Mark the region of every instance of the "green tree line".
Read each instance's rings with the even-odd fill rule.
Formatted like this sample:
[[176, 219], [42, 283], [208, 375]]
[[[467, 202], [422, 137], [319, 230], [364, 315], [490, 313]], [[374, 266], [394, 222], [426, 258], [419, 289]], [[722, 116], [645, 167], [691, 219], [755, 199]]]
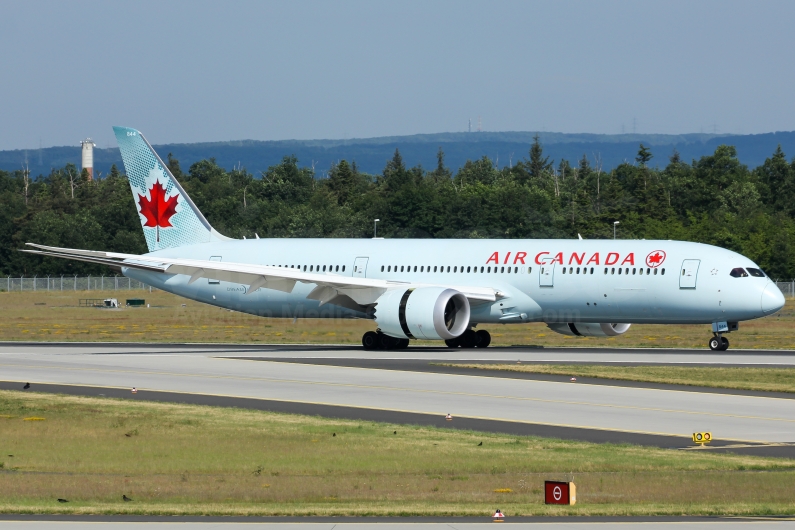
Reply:
[[[281, 162], [255, 175], [244, 168], [222, 169], [212, 158], [195, 163], [185, 172], [170, 154], [166, 163], [214, 227], [229, 237], [372, 237], [373, 219], [380, 218], [379, 235], [389, 238], [578, 238], [612, 238], [613, 221], [620, 221], [618, 236], [623, 239], [670, 239], [702, 242], [736, 250], [757, 262], [775, 279], [795, 278], [795, 159], [790, 161], [780, 147], [760, 166], [752, 169], [741, 163], [733, 146], [720, 145], [713, 154], [688, 162], [673, 152], [664, 167], [649, 167], [655, 153], [641, 143], [636, 156], [610, 171], [603, 171], [598, 156], [590, 153], [575, 161], [548, 159], [537, 137], [523, 160], [501, 168], [487, 157], [469, 161], [456, 172], [449, 171], [440, 147], [435, 168], [406, 167], [398, 150], [378, 175], [360, 172], [355, 163], [340, 159], [321, 179], [292, 156], [285, 156]], [[147, 252], [138, 215], [125, 175], [114, 166], [107, 176], [91, 180], [71, 164], [33, 179], [25, 170], [0, 173], [0, 273], [14, 275], [113, 274], [100, 266], [33, 256], [17, 252], [27, 241], [57, 246], [135, 253]]]

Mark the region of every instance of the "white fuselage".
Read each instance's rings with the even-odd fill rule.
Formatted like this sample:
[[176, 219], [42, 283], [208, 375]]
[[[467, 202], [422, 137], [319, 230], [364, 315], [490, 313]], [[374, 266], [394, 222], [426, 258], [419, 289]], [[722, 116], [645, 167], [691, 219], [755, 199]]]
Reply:
[[[385, 279], [396, 282], [425, 283], [452, 287], [464, 285], [495, 288], [501, 295], [496, 301], [472, 305], [471, 323], [567, 322], [688, 323], [737, 322], [761, 317], [781, 309], [784, 296], [767, 277], [731, 277], [732, 268], [757, 267], [751, 260], [735, 252], [704, 244], [674, 241], [618, 240], [519, 240], [301, 239], [254, 239], [192, 245], [153, 252], [150, 256], [173, 257], [298, 268], [323, 274]], [[298, 282], [290, 294], [262, 287], [247, 295], [247, 285], [204, 279], [189, 284], [187, 275], [161, 274], [123, 268], [124, 274], [178, 295], [198, 301], [261, 316], [299, 318], [367, 318], [368, 314], [305, 298], [315, 285]]]

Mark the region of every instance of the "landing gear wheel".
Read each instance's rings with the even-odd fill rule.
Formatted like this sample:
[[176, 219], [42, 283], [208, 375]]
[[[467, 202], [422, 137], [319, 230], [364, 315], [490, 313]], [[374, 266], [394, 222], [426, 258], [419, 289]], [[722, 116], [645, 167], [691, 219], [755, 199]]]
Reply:
[[362, 344], [365, 350], [374, 350], [378, 348], [378, 341], [379, 337], [377, 333], [373, 331], [368, 331], [363, 335], [362, 340]]
[[722, 343], [722, 338], [717, 336], [713, 336], [709, 341], [709, 348], [713, 351], [721, 351]]
[[397, 344], [396, 349], [406, 349], [409, 345], [409, 339], [397, 339]]
[[491, 341], [491, 337], [489, 332], [485, 330], [478, 330], [475, 334], [475, 343], [476, 347], [481, 348], [485, 348], [489, 346]]
[[389, 350], [394, 349], [396, 345], [397, 339], [382, 333], [378, 333], [378, 348], [384, 350]]
[[457, 338], [445, 340], [445, 344], [450, 348], [458, 348], [460, 345], [460, 337], [457, 337]]
[[729, 340], [725, 337], [721, 337], [721, 344], [720, 351], [724, 351], [728, 350], [729, 346]]
[[459, 341], [462, 348], [474, 348], [476, 345], [476, 334], [473, 329], [468, 329], [459, 337]]

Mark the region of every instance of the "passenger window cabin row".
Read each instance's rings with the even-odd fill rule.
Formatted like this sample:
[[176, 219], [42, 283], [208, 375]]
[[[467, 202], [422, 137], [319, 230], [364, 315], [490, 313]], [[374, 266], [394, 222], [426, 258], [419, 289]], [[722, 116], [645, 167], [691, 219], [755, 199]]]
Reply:
[[[401, 272], [440, 273], [498, 273], [519, 274], [519, 266], [514, 267], [482, 266], [478, 267], [450, 266], [401, 266], [381, 265], [381, 272]], [[532, 272], [532, 267], [527, 267], [527, 273]]]
[[[381, 272], [389, 272], [452, 273], [508, 273], [519, 274], [519, 267], [498, 267], [484, 266], [476, 267], [440, 266], [390, 266], [381, 265]], [[644, 268], [614, 268], [604, 267], [604, 274], [644, 275]], [[562, 274], [594, 274], [594, 267], [561, 267]], [[645, 275], [665, 274], [665, 269], [657, 269], [645, 268]], [[532, 267], [527, 267], [526, 272], [528, 274], [532, 273]], [[522, 274], [526, 271], [522, 266]]]
[[343, 265], [342, 266], [336, 265], [307, 265], [270, 265], [274, 267], [285, 268], [292, 268], [302, 270], [305, 272], [345, 272], [347, 266]]
[[[472, 273], [491, 274], [498, 273], [516, 274], [520, 273], [518, 266], [473, 266], [390, 266], [381, 265], [381, 272], [460, 273]], [[275, 267], [292, 268], [309, 272], [346, 272], [346, 265], [271, 265]], [[644, 268], [638, 268], [604, 267], [604, 274], [644, 275]], [[594, 274], [594, 267], [564, 267], [560, 269], [562, 274]], [[734, 268], [730, 274], [735, 277], [744, 277], [749, 275], [743, 268]], [[665, 268], [657, 269], [645, 268], [645, 275], [665, 274]], [[764, 273], [760, 269], [748, 268], [752, 276], [764, 277]], [[532, 274], [533, 267], [522, 267], [522, 273]]]
[[[644, 268], [639, 268], [605, 267], [604, 270], [604, 274], [619, 275], [644, 275]], [[589, 268], [587, 267], [561, 267], [562, 274], [594, 274], [594, 267]], [[661, 275], [665, 275], [665, 269], [649, 268], [645, 268], [645, 275], [657, 275], [659, 270]]]
[[[660, 275], [665, 275], [665, 268], [660, 269], [656, 268], [653, 269], [649, 268], [645, 268], [645, 275], [657, 275], [659, 271]], [[644, 275], [644, 268], [631, 268], [631, 274], [634, 275], [637, 273], [639, 275]], [[616, 274], [617, 269], [617, 274], [622, 275], [622, 268], [620, 267], [618, 268], [610, 268], [610, 274]], [[623, 268], [623, 275], [630, 275], [630, 268]], [[604, 274], [607, 275], [608, 273], [608, 269], [606, 266], [604, 269]]]

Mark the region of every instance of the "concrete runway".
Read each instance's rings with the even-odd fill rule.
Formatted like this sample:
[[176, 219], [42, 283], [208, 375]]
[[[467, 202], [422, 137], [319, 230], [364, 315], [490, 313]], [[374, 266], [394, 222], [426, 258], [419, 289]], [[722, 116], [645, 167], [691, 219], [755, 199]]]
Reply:
[[[670, 446], [673, 438], [685, 448], [693, 431], [711, 431], [718, 443], [772, 447], [774, 455], [795, 457], [795, 402], [787, 397], [741, 395], [694, 389], [689, 387], [660, 388], [638, 385], [593, 384], [511, 377], [502, 377], [354, 366], [367, 361], [416, 362], [470, 360], [539, 362], [680, 363], [779, 366], [795, 366], [795, 352], [736, 351], [717, 354], [709, 351], [545, 349], [498, 348], [486, 350], [414, 348], [397, 352], [366, 352], [359, 348], [270, 346], [88, 344], [76, 345], [0, 344], [0, 378], [13, 388], [14, 383], [51, 384], [122, 389], [139, 388], [136, 399], [146, 399], [157, 391], [187, 395], [245, 400], [361, 411], [361, 417], [389, 419], [390, 414], [439, 418], [450, 412], [456, 418], [451, 424], [467, 421], [496, 422], [511, 426], [540, 426], [572, 432], [609, 433], [609, 441], [668, 440], [657, 445]], [[349, 366], [327, 364], [331, 358]]]
[[238, 345], [216, 344], [150, 344], [128, 343], [82, 343], [0, 342], [0, 355], [11, 353], [43, 353], [57, 350], [61, 353], [75, 352], [92, 353], [185, 353], [225, 355], [243, 354], [254, 352], [258, 357], [271, 358], [385, 359], [426, 359], [472, 361], [513, 361], [568, 364], [574, 363], [595, 364], [644, 365], [671, 364], [675, 365], [795, 367], [795, 350], [742, 350], [734, 349], [724, 352], [714, 352], [706, 349], [697, 350], [653, 348], [643, 349], [507, 347], [491, 347], [485, 350], [414, 347], [400, 351], [366, 351], [359, 347], [328, 345]]

